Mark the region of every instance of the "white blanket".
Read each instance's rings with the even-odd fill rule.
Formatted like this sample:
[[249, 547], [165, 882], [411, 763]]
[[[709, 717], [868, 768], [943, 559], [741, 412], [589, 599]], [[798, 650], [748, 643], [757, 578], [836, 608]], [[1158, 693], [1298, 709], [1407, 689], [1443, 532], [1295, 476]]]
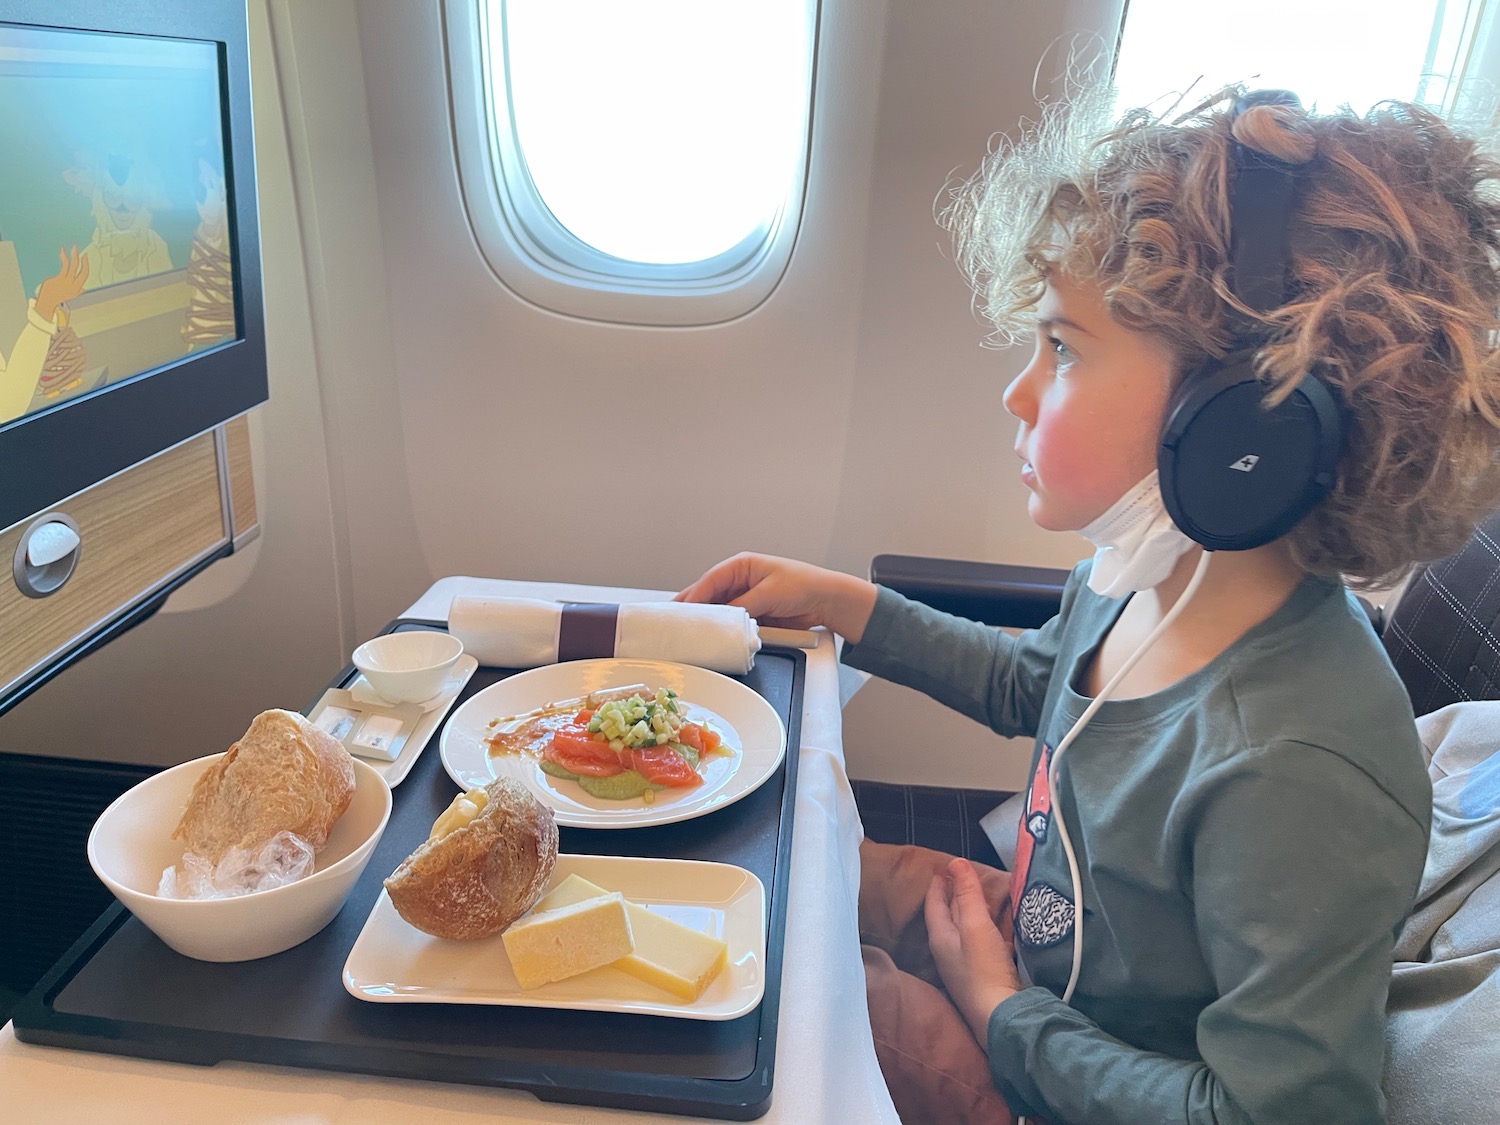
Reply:
[[1386, 1087], [1390, 1125], [1493, 1125], [1500, 1117], [1500, 701], [1457, 703], [1417, 720], [1434, 785], [1434, 812], [1430, 848], [1416, 906], [1398, 939], [1388, 1010]]

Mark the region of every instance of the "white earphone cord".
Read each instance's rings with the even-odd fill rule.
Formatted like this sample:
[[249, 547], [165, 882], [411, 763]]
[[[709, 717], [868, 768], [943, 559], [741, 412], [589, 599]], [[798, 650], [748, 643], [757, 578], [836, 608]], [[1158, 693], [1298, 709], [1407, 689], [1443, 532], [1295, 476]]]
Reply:
[[[1206, 572], [1212, 552], [1204, 550], [1184, 591], [1171, 608], [1087, 706], [1054, 750], [1049, 771], [1049, 788], [1052, 795], [1051, 808], [1051, 821], [1059, 835], [1067, 859], [1074, 896], [1074, 927], [1070, 976], [1061, 998], [1066, 1003], [1072, 999], [1081, 971], [1083, 940], [1083, 899], [1080, 873], [1072, 843], [1068, 835], [1059, 797], [1060, 762], [1066, 750], [1123, 679], [1183, 610], [1196, 592]], [[1027, 1117], [1018, 1118], [1018, 1125], [1028, 1125]]]

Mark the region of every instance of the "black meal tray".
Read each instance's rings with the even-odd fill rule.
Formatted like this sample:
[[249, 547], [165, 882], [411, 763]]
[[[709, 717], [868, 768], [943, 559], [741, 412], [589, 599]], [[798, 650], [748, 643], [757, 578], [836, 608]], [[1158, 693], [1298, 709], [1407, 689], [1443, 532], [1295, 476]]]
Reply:
[[[371, 1003], [350, 997], [341, 983], [344, 963], [380, 893], [383, 879], [415, 848], [456, 792], [438, 756], [440, 725], [407, 777], [394, 789], [391, 819], [365, 871], [338, 916], [318, 935], [284, 953], [254, 961], [224, 964], [195, 961], [171, 950], [116, 902], [12, 1012], [16, 1035], [24, 1042], [203, 1065], [229, 1060], [523, 1089], [543, 1099], [739, 1120], [758, 1118], [769, 1109], [775, 1060], [792, 825], [806, 656], [801, 650], [770, 647], [760, 650], [751, 673], [735, 678], [768, 699], [787, 726], [787, 752], [777, 772], [753, 793], [709, 815], [667, 825], [625, 830], [560, 829], [561, 852], [707, 860], [738, 865], [757, 874], [768, 891], [765, 997], [751, 1013], [725, 1021], [506, 1006]], [[452, 707], [515, 671], [480, 667]], [[397, 619], [385, 631], [446, 627], [440, 622]], [[356, 675], [351, 665], [329, 687], [346, 686]]]

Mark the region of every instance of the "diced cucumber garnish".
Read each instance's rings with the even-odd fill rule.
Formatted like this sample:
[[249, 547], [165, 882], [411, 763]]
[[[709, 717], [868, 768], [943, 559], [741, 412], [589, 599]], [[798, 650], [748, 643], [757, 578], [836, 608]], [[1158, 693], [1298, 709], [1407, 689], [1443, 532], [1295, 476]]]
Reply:
[[617, 750], [642, 746], [658, 745], [677, 736], [684, 721], [675, 694], [664, 688], [657, 690], [651, 699], [635, 693], [627, 698], [606, 701], [598, 708], [587, 725], [588, 730]]

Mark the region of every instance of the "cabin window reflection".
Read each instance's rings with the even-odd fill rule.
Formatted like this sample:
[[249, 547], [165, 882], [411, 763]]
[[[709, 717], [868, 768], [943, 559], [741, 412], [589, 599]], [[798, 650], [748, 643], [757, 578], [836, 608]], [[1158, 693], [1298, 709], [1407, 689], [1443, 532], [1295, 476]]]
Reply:
[[[487, 256], [507, 285], [552, 310], [608, 320], [653, 324], [705, 324], [740, 316], [765, 299], [787, 266], [806, 177], [817, 0], [476, 0], [473, 21], [450, 20], [450, 31], [461, 33], [452, 60], [460, 168], [467, 189], [475, 188], [475, 149], [483, 141], [487, 193], [466, 190], [466, 201]], [[464, 133], [464, 32], [473, 36], [478, 98], [484, 110], [483, 135]], [[487, 196], [495, 214], [481, 216]]]
[[1304, 104], [1330, 111], [1345, 103], [1361, 114], [1383, 99], [1413, 101], [1446, 115], [1489, 114], [1494, 94], [1493, 83], [1477, 79], [1486, 41], [1494, 38], [1495, 14], [1479, 0], [1262, 0], [1254, 6], [1198, 0], [1130, 0], [1123, 24], [1115, 75], [1118, 107], [1150, 105], [1161, 111], [1173, 95], [1190, 89], [1188, 100], [1237, 81], [1253, 88], [1285, 88], [1297, 92]]

